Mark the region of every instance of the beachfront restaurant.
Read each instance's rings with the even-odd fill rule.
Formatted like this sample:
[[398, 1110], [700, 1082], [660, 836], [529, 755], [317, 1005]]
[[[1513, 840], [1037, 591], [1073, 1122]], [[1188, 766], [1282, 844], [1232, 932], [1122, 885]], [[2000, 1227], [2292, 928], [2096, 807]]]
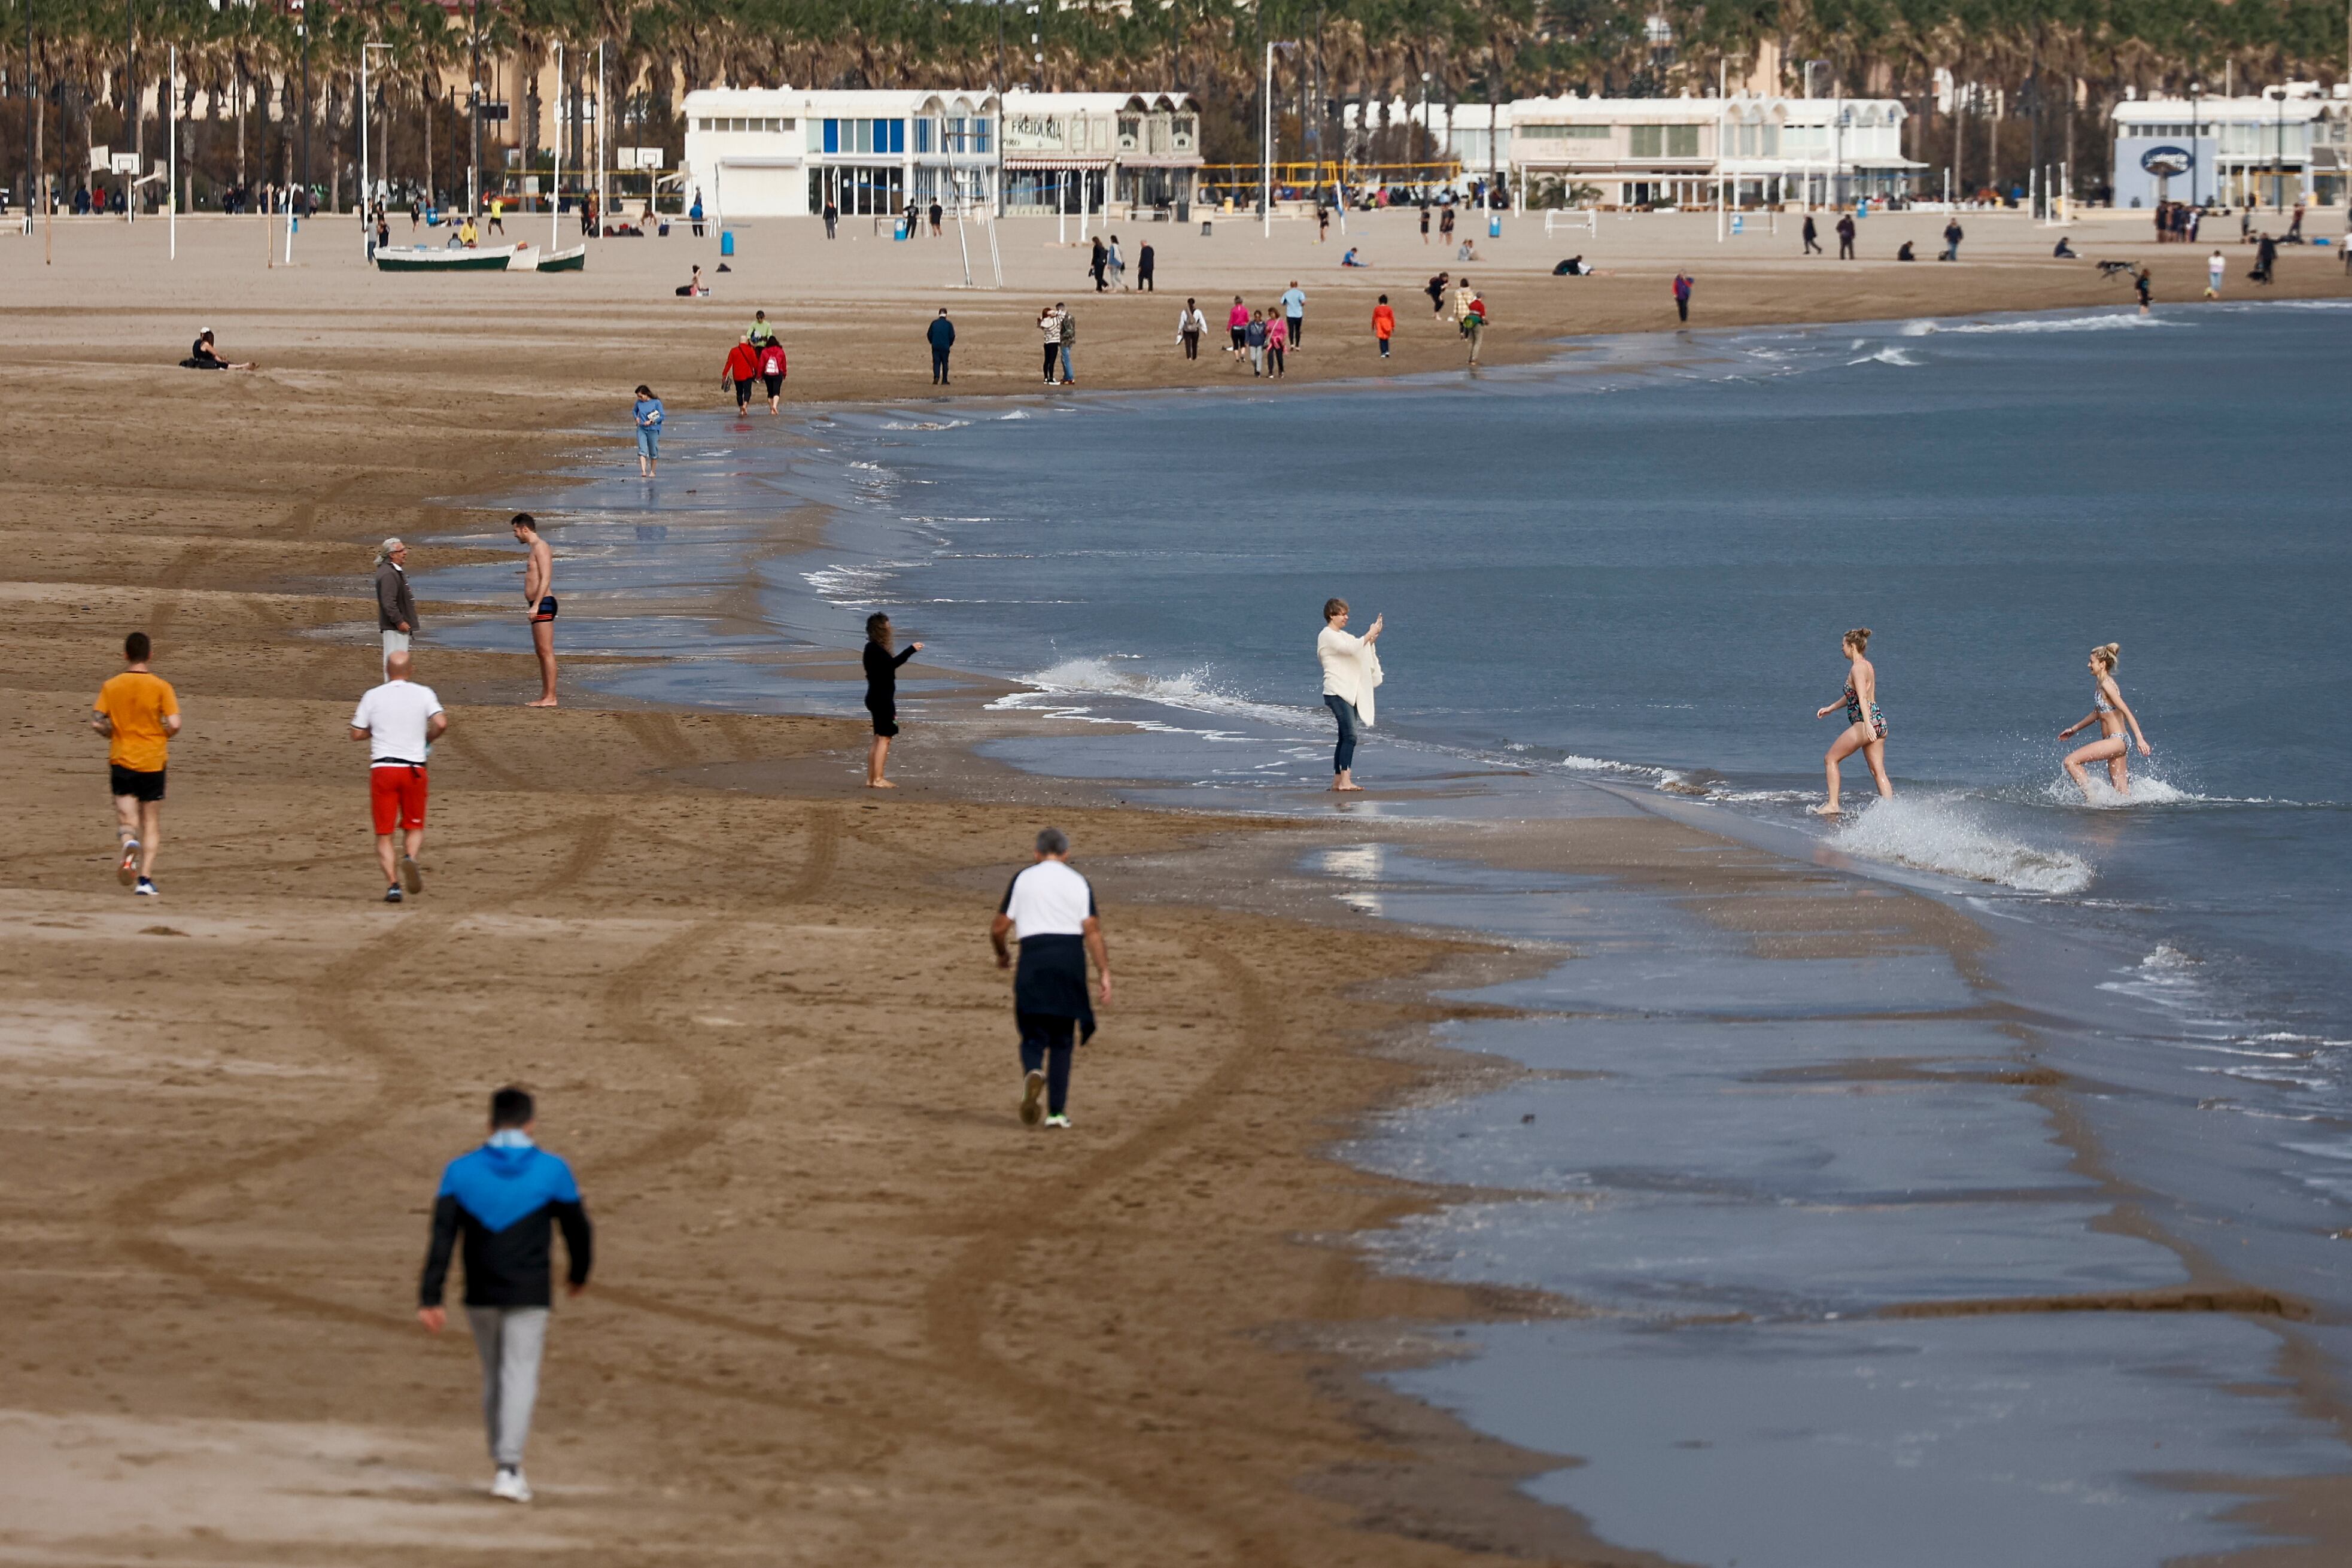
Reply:
[[[1908, 196], [1923, 164], [1902, 156], [1903, 104], [1892, 99], [1801, 99], [1739, 93], [1727, 98], [1633, 100], [1567, 97], [1517, 100], [1506, 107], [1497, 155], [1518, 188], [1531, 181], [1563, 205], [1713, 207], [1720, 195], [1734, 208], [1787, 204], [1832, 205]], [[1484, 132], [1484, 108], [1471, 105], [1466, 125], [1475, 134]]]
[[2310, 82], [2291, 82], [2254, 96], [2128, 100], [2115, 106], [2114, 207], [2151, 208], [2166, 201], [2287, 209], [2304, 203], [2332, 207], [2347, 202], [2347, 154], [2352, 154], [2352, 91], [2339, 83], [2331, 93]]
[[1003, 97], [1003, 211], [1014, 215], [1124, 212], [1135, 216], [1188, 216], [1202, 163], [1197, 112], [1185, 94], [1045, 93], [1013, 90]]
[[908, 204], [992, 208], [998, 198], [997, 99], [987, 92], [709, 89], [688, 93], [681, 107], [687, 124], [682, 168], [688, 200], [698, 194], [712, 221], [821, 214], [829, 203], [844, 216], [895, 216]]

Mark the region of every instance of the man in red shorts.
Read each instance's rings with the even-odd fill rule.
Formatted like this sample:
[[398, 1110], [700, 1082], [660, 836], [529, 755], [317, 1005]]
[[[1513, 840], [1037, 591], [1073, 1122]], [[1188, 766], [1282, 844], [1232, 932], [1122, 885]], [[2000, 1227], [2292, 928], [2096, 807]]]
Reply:
[[[412, 655], [395, 651], [385, 659], [386, 681], [362, 695], [351, 721], [351, 739], [371, 743], [371, 796], [378, 860], [388, 883], [384, 902], [396, 904], [422, 890], [421, 869], [416, 859], [423, 845], [430, 745], [446, 731], [448, 719], [430, 688], [411, 681]], [[395, 858], [394, 832], [405, 832], [403, 850]]]

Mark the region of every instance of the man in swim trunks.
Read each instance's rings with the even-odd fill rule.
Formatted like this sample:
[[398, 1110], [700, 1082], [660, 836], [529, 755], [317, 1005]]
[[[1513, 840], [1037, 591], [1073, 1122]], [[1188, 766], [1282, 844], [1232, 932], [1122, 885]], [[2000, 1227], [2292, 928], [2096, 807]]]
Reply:
[[[385, 656], [385, 682], [363, 694], [352, 717], [349, 734], [353, 741], [367, 741], [371, 745], [370, 792], [378, 861], [387, 881], [386, 903], [397, 903], [423, 890], [418, 858], [423, 845], [430, 745], [447, 731], [447, 717], [432, 689], [409, 680], [413, 657], [404, 649]], [[404, 846], [395, 858], [394, 831], [404, 831]]]
[[552, 624], [558, 613], [558, 602], [552, 591], [552, 563], [551, 548], [536, 531], [534, 518], [527, 512], [515, 514], [510, 522], [515, 539], [529, 551], [524, 574], [524, 595], [533, 646], [542, 676], [541, 695], [525, 705], [538, 707], [558, 706]]
[[1074, 1044], [1089, 1040], [1097, 1028], [1086, 985], [1087, 958], [1094, 960], [1101, 1004], [1109, 1006], [1112, 989], [1106, 946], [1091, 886], [1067, 863], [1068, 839], [1059, 829], [1047, 827], [1035, 839], [1035, 863], [1016, 875], [1009, 886], [990, 931], [1000, 970], [1014, 963], [1006, 938], [1017, 930], [1020, 952], [1013, 997], [1025, 1082], [1019, 1117], [1025, 1125], [1036, 1125], [1041, 1109], [1047, 1128], [1068, 1129], [1066, 1101]]
[[164, 795], [168, 742], [182, 727], [173, 688], [150, 671], [151, 640], [144, 632], [131, 632], [124, 641], [125, 670], [106, 681], [92, 707], [91, 728], [110, 741], [110, 790], [118, 814], [119, 879], [141, 896], [158, 896], [152, 874], [160, 837], [160, 814]]

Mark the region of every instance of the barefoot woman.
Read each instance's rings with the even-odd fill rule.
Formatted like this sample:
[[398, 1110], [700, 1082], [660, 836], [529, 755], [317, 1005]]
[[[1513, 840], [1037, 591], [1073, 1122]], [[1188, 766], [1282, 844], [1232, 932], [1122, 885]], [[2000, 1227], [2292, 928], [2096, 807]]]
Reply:
[[1832, 743], [1825, 756], [1827, 803], [1813, 809], [1815, 815], [1832, 816], [1840, 814], [1841, 763], [1858, 750], [1864, 753], [1881, 797], [1891, 797], [1894, 793], [1885, 767], [1885, 721], [1876, 700], [1874, 668], [1864, 655], [1871, 630], [1865, 626], [1846, 632], [1841, 645], [1851, 666], [1842, 701], [1817, 709], [1817, 718], [1827, 717], [1843, 706], [1848, 725]]
[[866, 619], [867, 640], [861, 658], [867, 686], [865, 702], [872, 720], [873, 733], [866, 784], [872, 788], [896, 788], [884, 775], [891, 740], [897, 733], [895, 698], [897, 669], [924, 646], [919, 640], [894, 655], [891, 651], [893, 631], [887, 616], [877, 612]]
[[2111, 643], [2092, 649], [2087, 664], [2095, 681], [2095, 710], [2058, 734], [2062, 742], [2095, 723], [2100, 727], [2102, 738], [2074, 752], [2064, 761], [2064, 767], [2088, 800], [2093, 797], [2085, 764], [2105, 760], [2116, 795], [2129, 795], [2128, 760], [2130, 743], [2124, 739], [2126, 723], [2143, 758], [2152, 753], [2112, 674], [2120, 654], [2120, 644]]
[[1325, 605], [1326, 626], [1318, 637], [1318, 653], [1323, 674], [1323, 697], [1338, 723], [1332, 791], [1359, 792], [1362, 788], [1352, 781], [1351, 770], [1359, 727], [1374, 723], [1374, 689], [1384, 679], [1374, 646], [1381, 634], [1385, 616], [1377, 616], [1360, 639], [1345, 632], [1350, 609], [1344, 600], [1334, 597]]

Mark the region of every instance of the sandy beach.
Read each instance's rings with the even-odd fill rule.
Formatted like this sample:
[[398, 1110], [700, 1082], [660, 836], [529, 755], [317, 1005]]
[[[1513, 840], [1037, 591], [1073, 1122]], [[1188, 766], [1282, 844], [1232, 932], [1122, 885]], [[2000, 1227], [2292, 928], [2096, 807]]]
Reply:
[[[0, 1275], [13, 1376], [0, 1408], [0, 1555], [30, 1563], [462, 1562], [1270, 1564], [1664, 1562], [1606, 1544], [1517, 1485], [1556, 1462], [1481, 1436], [1360, 1375], [1445, 1353], [1434, 1325], [1558, 1314], [1553, 1297], [1421, 1281], [1368, 1268], [1347, 1241], [1450, 1195], [1328, 1157], [1366, 1113], [1504, 1072], [1432, 1047], [1430, 1026], [1483, 1013], [1432, 994], [1528, 972], [1538, 953], [1351, 919], [1288, 876], [1302, 854], [1362, 827], [1124, 807], [1112, 788], [1024, 778], [948, 747], [917, 752], [894, 797], [858, 789], [864, 727], [845, 719], [678, 711], [590, 697], [540, 713], [520, 615], [509, 651], [420, 651], [454, 721], [436, 769], [426, 894], [398, 910], [376, 903], [361, 752], [344, 724], [377, 667], [365, 573], [373, 542], [489, 528], [488, 502], [625, 442], [628, 388], [649, 381], [677, 410], [716, 407], [725, 347], [764, 308], [793, 354], [786, 408], [930, 395], [922, 327], [942, 303], [959, 322], [955, 391], [1034, 397], [1037, 307], [1076, 302], [1082, 390], [1231, 382], [1214, 331], [1195, 366], [1174, 349], [1175, 307], [1307, 289], [1309, 332], [1292, 380], [1373, 375], [1369, 307], [1386, 289], [1402, 323], [1394, 373], [1453, 368], [1463, 349], [1416, 289], [1434, 270], [1469, 271], [1496, 310], [1488, 361], [1540, 359], [1567, 334], [1666, 328], [1677, 267], [1700, 279], [1696, 325], [2124, 305], [2092, 259], [2150, 261], [2162, 310], [2201, 289], [2206, 247], [2158, 247], [2131, 215], [2075, 226], [2074, 264], [2027, 218], [1975, 215], [1962, 264], [1885, 260], [1906, 237], [1931, 256], [1940, 216], [1872, 217], [1862, 263], [1799, 258], [1795, 225], [1717, 245], [1711, 217], [1601, 218], [1597, 237], [1514, 219], [1475, 264], [1448, 262], [1397, 214], [1355, 237], [1375, 267], [1344, 276], [1306, 225], [1158, 233], [1160, 293], [1095, 298], [1050, 220], [1003, 225], [1004, 290], [964, 291], [957, 243], [753, 223], [709, 300], [669, 293], [717, 238], [597, 242], [585, 274], [407, 278], [367, 270], [353, 222], [307, 226], [291, 268], [265, 267], [259, 219], [188, 219], [167, 263], [164, 223], [79, 220], [0, 239], [16, 436], [4, 462], [5, 790], [18, 804], [0, 879], [7, 1267]], [[414, 1322], [414, 1286], [438, 1167], [478, 1140], [488, 1090], [514, 1080], [541, 1094], [542, 1141], [574, 1161], [600, 1230], [596, 1282], [556, 1314], [526, 1511], [487, 1501], [472, 1347]], [[1922, 951], [1972, 973], [1981, 933], [1916, 894], [1790, 898], [1803, 870], [1665, 817], [1630, 811], [1576, 824], [1529, 859], [1670, 897], [1758, 961]], [[1073, 1131], [1047, 1139], [1019, 1128], [1009, 998], [984, 937], [996, 896], [1045, 819], [1067, 828], [1104, 899], [1119, 995], [1080, 1067]], [[102, 752], [81, 719], [129, 629], [148, 630], [184, 707], [152, 904], [114, 886]], [[2350, 292], [2333, 248], [2287, 253], [2275, 293]], [[173, 367], [199, 327], [258, 372], [205, 375]], [[1435, 827], [1397, 830], [1456, 853], [1501, 852]], [[1549, 277], [1579, 250], [1610, 277]]]

